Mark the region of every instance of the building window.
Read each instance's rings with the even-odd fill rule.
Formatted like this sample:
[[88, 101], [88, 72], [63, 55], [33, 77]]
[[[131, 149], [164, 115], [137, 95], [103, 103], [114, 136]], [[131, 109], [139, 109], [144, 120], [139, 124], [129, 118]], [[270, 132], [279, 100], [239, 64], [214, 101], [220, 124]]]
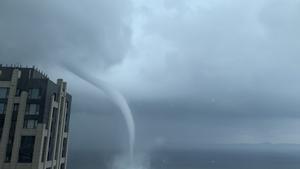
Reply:
[[5, 163], [6, 162], [7, 163], [11, 161], [12, 152], [13, 146], [13, 140], [9, 139], [6, 149]]
[[65, 165], [66, 164], [62, 163], [60, 169], [65, 169]]
[[32, 163], [33, 154], [34, 150], [35, 136], [22, 136], [21, 141], [19, 152], [19, 156], [18, 161], [20, 163]]
[[0, 114], [5, 114], [6, 107], [6, 103], [0, 103]]
[[64, 138], [63, 141], [63, 146], [62, 153], [62, 157], [65, 158], [67, 154], [67, 138]]
[[35, 88], [33, 89], [29, 89], [28, 96], [30, 99], [39, 99], [40, 97], [40, 89]]
[[19, 104], [17, 103], [15, 103], [13, 109], [14, 112], [18, 112], [19, 108]]
[[[1, 141], [2, 136], [3, 128], [0, 128], [0, 143]], [[1, 118], [0, 121], [1, 123]]]
[[54, 150], [54, 146], [55, 130], [57, 122], [58, 110], [57, 108], [53, 108], [52, 118], [50, 130], [50, 135], [48, 148], [48, 152], [47, 161], [49, 161], [53, 160]]
[[10, 162], [12, 157], [12, 153], [14, 140], [16, 125], [17, 121], [18, 111], [14, 111], [17, 109], [18, 109], [18, 104], [14, 104], [13, 109], [13, 110], [11, 118], [11, 122], [9, 132], [7, 145], [6, 150], [5, 162]]
[[58, 100], [57, 95], [56, 93], [53, 93], [54, 101], [57, 101]]
[[40, 106], [37, 104], [27, 104], [26, 109], [26, 110], [25, 114], [28, 115], [38, 115], [39, 114], [39, 110]]
[[0, 118], [0, 143], [1, 141], [1, 140], [3, 129], [4, 124], [5, 120], [4, 118]]
[[25, 119], [24, 122], [23, 128], [30, 129], [35, 129], [36, 128], [38, 124], [38, 120], [29, 119]]
[[4, 118], [0, 118], [0, 128], [3, 128], [5, 119]]
[[21, 94], [21, 89], [17, 88], [16, 91], [15, 97], [16, 96], [20, 96]]
[[13, 107], [12, 118], [12, 120], [17, 121], [18, 112], [19, 108], [19, 104], [17, 103], [15, 103]]
[[0, 87], [0, 99], [4, 99], [8, 97], [9, 92], [9, 88]]
[[45, 135], [43, 143], [42, 158], [43, 159], [41, 159], [43, 163], [45, 160], [46, 153], [47, 143], [47, 138]]

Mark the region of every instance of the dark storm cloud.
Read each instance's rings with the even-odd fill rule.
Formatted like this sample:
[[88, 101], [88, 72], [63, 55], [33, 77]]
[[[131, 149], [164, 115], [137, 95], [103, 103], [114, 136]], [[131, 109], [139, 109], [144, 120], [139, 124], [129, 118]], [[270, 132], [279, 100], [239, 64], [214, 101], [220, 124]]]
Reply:
[[131, 35], [127, 20], [129, 15], [130, 3], [127, 1], [85, 1], [84, 3], [80, 1], [39, 1], [35, 0], [25, 1], [14, 1], [4, 0], [0, 2], [0, 54], [2, 63], [36, 64], [49, 66], [64, 61], [71, 61], [79, 64], [100, 68], [105, 68], [121, 61], [130, 45], [130, 39]]
[[[300, 50], [296, 46], [299, 35], [298, 31], [299, 24], [294, 21], [299, 13], [299, 7], [296, 2], [270, 1], [265, 1], [261, 2], [255, 1], [241, 3], [237, 1], [221, 2], [217, 3], [208, 9], [201, 8], [201, 1], [198, 9], [193, 1], [187, 1], [179, 6], [174, 5], [166, 8], [160, 6], [159, 11], [148, 6], [148, 13], [145, 17], [149, 20], [141, 26], [144, 31], [145, 41], [160, 51], [147, 51], [141, 54], [150, 55], [140, 69], [144, 72], [140, 76], [146, 76], [146, 80], [152, 85], [153, 81], [167, 85], [158, 85], [161, 90], [166, 91], [173, 96], [177, 94], [181, 96], [187, 93], [187, 98], [192, 94], [198, 95], [217, 92], [222, 92], [226, 95], [230, 94], [230, 91], [237, 92], [247, 92], [247, 91], [260, 93], [260, 91], [273, 93], [279, 92], [283, 90], [285, 94], [291, 94], [289, 86], [298, 85], [300, 81], [295, 81], [294, 78], [300, 70], [296, 65], [298, 59], [297, 55]], [[177, 4], [173, 2], [167, 1], [171, 4]], [[149, 63], [153, 59], [153, 64]], [[160, 65], [155, 63], [160, 61]], [[299, 88], [294, 88], [299, 92]], [[161, 42], [156, 44], [157, 40]], [[290, 81], [294, 81], [291, 85]]]

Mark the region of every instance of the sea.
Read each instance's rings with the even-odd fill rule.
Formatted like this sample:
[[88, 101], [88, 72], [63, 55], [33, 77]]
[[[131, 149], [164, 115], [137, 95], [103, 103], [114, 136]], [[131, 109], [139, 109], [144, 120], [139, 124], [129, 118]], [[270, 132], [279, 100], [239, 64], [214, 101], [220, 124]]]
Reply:
[[[300, 145], [274, 144], [260, 144], [256, 145], [240, 144], [238, 145], [211, 145], [203, 146], [200, 148], [189, 149], [179, 148], [159, 148], [143, 154], [145, 162], [145, 166], [132, 167], [132, 169], [300, 169]], [[70, 150], [68, 165], [68, 169], [119, 169], [123, 167], [115, 168], [113, 164], [120, 152], [114, 151], [100, 151]], [[123, 169], [130, 169], [124, 165]]]

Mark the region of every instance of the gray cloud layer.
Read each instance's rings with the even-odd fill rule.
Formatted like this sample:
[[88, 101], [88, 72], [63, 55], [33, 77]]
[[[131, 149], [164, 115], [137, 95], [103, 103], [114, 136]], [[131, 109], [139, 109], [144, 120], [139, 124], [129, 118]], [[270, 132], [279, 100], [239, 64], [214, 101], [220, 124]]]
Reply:
[[[294, 134], [300, 127], [297, 123], [299, 117], [298, 104], [300, 100], [300, 82], [297, 78], [300, 71], [299, 62], [300, 25], [298, 21], [300, 14], [300, 1], [267, 0], [250, 2], [233, 0], [225, 1], [172, 0], [156, 1], [135, 0], [72, 1], [56, 1], [42, 2], [34, 0], [28, 1], [14, 1], [2, 0], [0, 4], [0, 63], [37, 64], [53, 77], [62, 77], [69, 81], [70, 89], [74, 97], [72, 126], [74, 142], [71, 144], [77, 149], [82, 141], [90, 141], [91, 147], [97, 145], [100, 149], [110, 144], [117, 147], [125, 145], [126, 133], [123, 129], [125, 125], [116, 108], [91, 86], [57, 67], [62, 62], [70, 62], [102, 79], [107, 81], [122, 91], [128, 97], [136, 117], [138, 146], [145, 147], [157, 146], [168, 143], [177, 146], [195, 145], [208, 142], [223, 143], [244, 143], [276, 142], [299, 143], [300, 138]], [[88, 140], [90, 130], [98, 131], [97, 135]], [[78, 104], [84, 99], [85, 104]]]
[[101, 68], [105, 68], [121, 61], [130, 45], [131, 32], [126, 18], [130, 5], [130, 1], [85, 1], [84, 3], [80, 1], [51, 1], [41, 2], [36, 0], [26, 1], [9, 1], [5, 0], [0, 2], [0, 12], [1, 26], [0, 35], [2, 39], [0, 48], [1, 56], [7, 56], [1, 59], [2, 62], [10, 63], [45, 64], [56, 64], [62, 61], [73, 61], [79, 64]]

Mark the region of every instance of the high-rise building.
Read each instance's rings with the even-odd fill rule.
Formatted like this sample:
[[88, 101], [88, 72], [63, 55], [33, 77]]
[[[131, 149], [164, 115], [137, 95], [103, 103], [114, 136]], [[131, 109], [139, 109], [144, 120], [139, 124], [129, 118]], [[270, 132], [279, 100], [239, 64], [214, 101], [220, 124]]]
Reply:
[[67, 85], [62, 79], [58, 79], [56, 83], [52, 82], [45, 74], [35, 68], [24, 68], [16, 66], [4, 66], [0, 65], [0, 169], [65, 169], [67, 164], [68, 138], [71, 101], [71, 96], [67, 91]]

